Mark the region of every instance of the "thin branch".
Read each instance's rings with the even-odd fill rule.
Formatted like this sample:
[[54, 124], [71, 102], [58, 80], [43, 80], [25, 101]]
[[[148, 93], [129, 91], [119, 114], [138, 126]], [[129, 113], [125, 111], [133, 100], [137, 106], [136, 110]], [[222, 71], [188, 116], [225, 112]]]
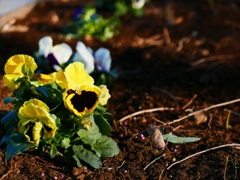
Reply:
[[12, 172], [13, 172], [12, 165], [12, 158], [10, 161], [10, 168], [7, 172], [7, 173], [3, 175], [0, 179], [1, 180], [2, 180], [6, 177]]
[[227, 59], [232, 59], [236, 58], [240, 56], [240, 54], [234, 54], [232, 55], [223, 55], [213, 56], [205, 58], [202, 58], [198, 60], [193, 63], [192, 62], [192, 66], [195, 66], [205, 62], [218, 60]]
[[187, 160], [188, 159], [192, 157], [196, 156], [200, 154], [206, 153], [206, 152], [218, 149], [225, 147], [239, 146], [240, 148], [240, 144], [234, 143], [232, 144], [226, 144], [222, 145], [207, 149], [203, 151], [201, 151], [199, 152], [186, 157], [187, 158], [185, 158], [181, 160], [171, 164], [171, 165], [167, 167], [167, 171], [168, 170], [173, 166]]
[[164, 154], [156, 158], [147, 165], [145, 166], [143, 170], [145, 171], [149, 166], [159, 159], [167, 155], [168, 154]]
[[165, 27], [163, 29], [163, 34], [165, 38], [166, 43], [169, 47], [171, 44], [171, 40], [168, 29]]
[[228, 109], [224, 109], [224, 111], [229, 112], [234, 115], [240, 116], [240, 114], [236, 112], [232, 112], [232, 111]]
[[194, 100], [197, 96], [197, 94], [194, 94], [194, 95], [187, 104], [182, 107], [181, 109], [184, 109], [190, 105]]
[[218, 107], [224, 106], [230, 104], [237, 103], [235, 102], [240, 102], [240, 99], [236, 99], [231, 101], [230, 101], [214, 105], [211, 106], [197, 111], [191, 113], [183, 117], [172, 121], [164, 124], [165, 125], [167, 125], [182, 121], [183, 120], [188, 118], [197, 113], [209, 110], [210, 109], [212, 109]]
[[133, 117], [137, 115], [147, 113], [151, 113], [157, 111], [164, 111], [168, 110], [172, 111], [176, 109], [174, 108], [164, 107], [160, 107], [158, 108], [148, 109], [139, 111], [126, 116], [119, 120], [118, 122], [122, 122], [129, 118]]

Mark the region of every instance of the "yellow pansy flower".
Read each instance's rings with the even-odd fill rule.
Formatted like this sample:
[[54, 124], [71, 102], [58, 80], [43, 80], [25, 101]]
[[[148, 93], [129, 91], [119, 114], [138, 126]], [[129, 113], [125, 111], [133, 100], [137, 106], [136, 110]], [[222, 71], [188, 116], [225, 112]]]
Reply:
[[44, 137], [49, 138], [53, 138], [57, 129], [55, 122], [55, 121], [49, 112], [50, 110], [48, 106], [43, 102], [37, 99], [32, 99], [30, 100], [25, 102], [21, 108], [19, 109], [18, 116], [20, 120], [18, 124], [18, 129], [20, 133], [23, 133], [30, 143], [37, 144], [35, 145], [39, 144], [42, 128], [44, 131]]
[[84, 85], [74, 91], [72, 90], [65, 91], [63, 95], [65, 108], [66, 107], [75, 114], [79, 116], [83, 116], [89, 114], [91, 114], [97, 106], [99, 102], [101, 93], [100, 89], [96, 86], [92, 85]]
[[83, 64], [79, 62], [74, 62], [67, 66], [64, 72], [61, 70], [57, 73], [56, 77], [56, 81], [65, 91], [63, 95], [63, 98], [66, 109], [67, 108], [72, 112], [79, 116], [83, 116], [92, 113], [97, 106], [100, 100], [101, 95], [101, 91], [98, 87], [94, 85], [94, 80], [87, 72], [84, 68]]
[[100, 85], [99, 87], [101, 91], [101, 96], [99, 104], [103, 106], [107, 104], [108, 100], [111, 96], [108, 89], [106, 85]]
[[[19, 82], [16, 82], [17, 79], [25, 76], [26, 74], [23, 73], [32, 73], [37, 69], [37, 65], [32, 57], [27, 55], [14, 55], [8, 59], [6, 64], [5, 65], [4, 70], [6, 74], [4, 75], [3, 80], [4, 82], [9, 88], [14, 89], [18, 88], [20, 84]], [[23, 67], [26, 67], [26, 72], [24, 72]]]

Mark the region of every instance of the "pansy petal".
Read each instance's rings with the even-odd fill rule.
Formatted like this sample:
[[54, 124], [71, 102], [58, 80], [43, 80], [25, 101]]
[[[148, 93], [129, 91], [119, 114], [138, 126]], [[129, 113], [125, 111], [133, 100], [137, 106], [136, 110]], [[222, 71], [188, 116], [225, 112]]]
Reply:
[[41, 131], [43, 126], [42, 122], [36, 122], [34, 126], [33, 127], [32, 131], [33, 137], [33, 143], [37, 145], [38, 144], [39, 144], [40, 139], [41, 135]]
[[14, 79], [20, 78], [24, 76], [20, 76], [17, 74], [7, 74], [3, 76], [3, 80], [5, 85], [10, 88], [13, 89], [17, 89], [20, 85], [20, 83], [14, 82]]
[[57, 129], [55, 122], [55, 121], [49, 113], [48, 116], [46, 116], [43, 118], [41, 120], [43, 124], [44, 128], [44, 136], [47, 138], [53, 138], [55, 135], [55, 133]]
[[47, 37], [44, 37], [40, 39], [38, 45], [39, 43], [39, 49], [38, 51], [39, 55], [46, 57], [47, 57], [47, 56], [49, 53], [53, 45], [53, 41], [51, 37], [49, 36], [45, 36]]
[[66, 76], [62, 69], [60, 69], [56, 74], [55, 78], [56, 76], [56, 82], [61, 88], [66, 89], [68, 88], [68, 81]]
[[96, 61], [97, 67], [98, 70], [101, 71], [106, 71], [106, 72], [110, 71], [111, 65], [111, 63], [112, 59], [111, 61], [110, 51], [108, 49], [104, 48], [100, 48], [95, 52], [94, 56]]
[[93, 72], [94, 70], [94, 63], [92, 62], [93, 63], [89, 63], [89, 61], [85, 61], [77, 51], [76, 53], [74, 53], [72, 60], [74, 62], [80, 62], [84, 64], [84, 67], [89, 74]]
[[52, 81], [53, 83], [52, 78], [50, 75], [39, 73], [41, 74], [34, 74], [34, 76], [33, 77], [39, 80], [42, 84], [40, 85], [45, 85], [51, 83]]
[[74, 54], [76, 54], [74, 58], [74, 61], [77, 62], [81, 62], [85, 65], [84, 66], [88, 73], [89, 73], [93, 72], [94, 68], [94, 58], [90, 51], [89, 50], [84, 44], [83, 42], [79, 41], [76, 46], [77, 53]]
[[76, 62], [69, 64], [66, 68], [64, 74], [66, 75], [66, 79], [68, 82], [68, 86], [70, 86], [66, 89], [73, 89], [75, 90], [77, 86], [80, 86], [84, 84], [89, 84], [93, 85], [94, 84], [94, 80], [87, 72], [84, 68], [84, 65], [82, 63], [78, 62]]
[[99, 87], [101, 91], [101, 96], [99, 104], [103, 106], [107, 104], [108, 100], [111, 96], [109, 93], [109, 91], [106, 85], [100, 85]]
[[25, 101], [23, 105], [19, 110], [18, 115], [21, 121], [22, 118], [26, 118], [26, 117], [30, 119], [34, 119], [36, 117], [41, 117], [46, 116], [46, 115], [49, 111], [49, 107], [43, 102], [37, 99], [32, 99], [28, 101]]
[[33, 73], [37, 68], [37, 64], [35, 62], [34, 58], [30, 57], [32, 56], [25, 55], [19, 54], [21, 55], [15, 55], [9, 58], [6, 63], [4, 69], [5, 73], [8, 74], [12, 73], [13, 74], [23, 74], [22, 70], [22, 66], [25, 64], [29, 70], [30, 69]]
[[70, 58], [72, 54], [72, 50], [70, 46], [65, 43], [61, 43], [63, 44], [56, 45], [53, 47], [52, 48], [50, 52], [51, 53], [52, 53], [60, 65], [66, 63]]

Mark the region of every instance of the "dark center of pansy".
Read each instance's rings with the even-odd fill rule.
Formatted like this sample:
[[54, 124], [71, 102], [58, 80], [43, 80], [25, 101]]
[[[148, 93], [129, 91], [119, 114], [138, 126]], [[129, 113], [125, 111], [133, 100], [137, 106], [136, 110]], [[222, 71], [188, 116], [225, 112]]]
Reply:
[[81, 94], [82, 95], [76, 94], [71, 98], [71, 102], [74, 108], [79, 112], [83, 112], [86, 106], [87, 109], [91, 109], [94, 105], [98, 99], [97, 94], [95, 92], [87, 91], [82, 91]]
[[53, 129], [47, 126], [45, 124], [44, 127], [47, 132], [51, 132], [52, 130]]
[[34, 123], [28, 123], [28, 125], [27, 125], [29, 128], [27, 132], [26, 131], [26, 136], [27, 134], [30, 138], [30, 141], [33, 141], [33, 129]]

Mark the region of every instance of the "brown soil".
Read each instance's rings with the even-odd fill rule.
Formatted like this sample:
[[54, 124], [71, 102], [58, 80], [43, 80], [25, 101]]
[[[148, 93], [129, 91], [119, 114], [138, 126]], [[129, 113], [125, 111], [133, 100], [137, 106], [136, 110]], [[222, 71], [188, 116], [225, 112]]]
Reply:
[[[59, 179], [143, 179], [185, 180], [206, 179], [240, 179], [239, 169], [240, 165], [240, 151], [233, 147], [224, 147], [194, 156], [168, 169], [165, 168], [173, 163], [193, 154], [220, 145], [232, 143], [240, 143], [239, 136], [240, 124], [239, 115], [230, 114], [230, 128], [226, 130], [226, 121], [228, 113], [224, 109], [229, 109], [234, 112], [240, 112], [239, 103], [231, 104], [207, 111], [208, 121], [204, 123], [197, 125], [192, 117], [164, 127], [166, 132], [171, 132], [176, 135], [186, 137], [192, 136], [202, 138], [197, 142], [182, 144], [176, 144], [168, 143], [167, 148], [164, 152], [153, 150], [150, 139], [145, 130], [153, 124], [161, 125], [160, 121], [169, 122], [184, 116], [189, 113], [189, 109], [195, 111], [212, 105], [229, 101], [240, 97], [240, 56], [239, 52], [240, 46], [240, 26], [239, 22], [240, 10], [238, 2], [230, 1], [181, 1], [166, 3], [154, 0], [146, 5], [144, 17], [135, 17], [130, 14], [121, 17], [122, 25], [118, 35], [104, 43], [91, 39], [79, 39], [94, 49], [105, 47], [110, 49], [113, 61], [112, 67], [117, 69], [121, 72], [120, 76], [114, 83], [110, 90], [112, 96], [107, 107], [115, 118], [111, 124], [113, 129], [112, 137], [117, 141], [121, 150], [120, 154], [112, 158], [108, 158], [104, 160], [106, 166], [95, 170], [89, 167], [84, 171], [75, 169], [70, 165], [49, 157], [37, 151], [29, 151], [15, 156], [6, 164], [4, 160], [4, 145], [0, 150], [0, 174], [4, 180], [41, 179], [54, 179], [55, 175]], [[24, 54], [33, 55], [38, 48], [38, 40], [42, 37], [48, 35], [54, 39], [54, 44], [67, 42], [74, 50], [77, 40], [67, 40], [61, 34], [62, 29], [69, 23], [74, 10], [84, 4], [85, 0], [48, 1], [41, 3], [24, 19], [16, 22], [14, 26], [21, 25], [29, 27], [28, 32], [6, 32], [0, 34], [0, 71], [3, 75], [3, 68], [6, 61], [10, 56], [17, 54]], [[163, 89], [172, 94], [179, 104], [177, 110], [141, 114], [126, 120], [122, 124], [118, 122], [122, 117], [141, 110], [162, 107], [177, 107], [176, 102]], [[3, 100], [11, 91], [3, 85], [1, 80], [0, 89], [0, 110], [11, 110], [11, 105], [4, 105]], [[143, 171], [144, 167], [164, 153], [167, 155], [156, 161]], [[145, 135], [144, 141], [140, 137], [130, 138], [134, 135], [141, 132]], [[196, 93], [197, 97], [188, 106], [184, 107]], [[192, 64], [202, 58], [206, 58], [204, 62], [196, 65]], [[206, 2], [215, 2], [214, 6]], [[210, 61], [207, 57], [213, 57]], [[60, 177], [64, 173], [64, 178]]]

